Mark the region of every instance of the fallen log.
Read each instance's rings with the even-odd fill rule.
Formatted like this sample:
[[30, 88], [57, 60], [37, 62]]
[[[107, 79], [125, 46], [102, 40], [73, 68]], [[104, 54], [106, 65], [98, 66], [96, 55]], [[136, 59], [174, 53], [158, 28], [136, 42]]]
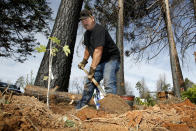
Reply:
[[[49, 100], [56, 103], [61, 102], [71, 102], [70, 104], [74, 103], [72, 102], [75, 101], [79, 100], [81, 99], [81, 95], [68, 93], [69, 92], [62, 92], [56, 91], [58, 88], [58, 86], [50, 90]], [[25, 89], [25, 91], [24, 95], [29, 96], [33, 96], [37, 98], [38, 100], [46, 102], [47, 98], [47, 88], [42, 87], [38, 86], [35, 86], [27, 85]]]

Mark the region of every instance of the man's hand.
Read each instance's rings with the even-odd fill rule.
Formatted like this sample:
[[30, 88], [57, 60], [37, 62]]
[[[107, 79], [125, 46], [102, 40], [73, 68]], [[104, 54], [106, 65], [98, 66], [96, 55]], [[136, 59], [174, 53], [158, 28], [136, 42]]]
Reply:
[[79, 69], [83, 69], [88, 62], [86, 59], [83, 59], [82, 62], [79, 63], [78, 66]]
[[91, 81], [94, 76], [95, 70], [93, 67], [90, 67], [90, 70], [88, 75], [88, 79]]

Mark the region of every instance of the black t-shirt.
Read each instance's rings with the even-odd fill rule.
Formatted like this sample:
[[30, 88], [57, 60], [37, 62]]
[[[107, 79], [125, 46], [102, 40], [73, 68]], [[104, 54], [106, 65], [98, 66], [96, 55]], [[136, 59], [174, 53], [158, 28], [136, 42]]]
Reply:
[[103, 46], [103, 50], [102, 57], [100, 63], [105, 62], [112, 59], [118, 59], [120, 62], [120, 52], [117, 46], [112, 39], [108, 31], [102, 26], [98, 24], [96, 24], [92, 31], [87, 30], [84, 35], [84, 44], [87, 48], [89, 52], [91, 57], [93, 58], [93, 53], [95, 48], [101, 46]]

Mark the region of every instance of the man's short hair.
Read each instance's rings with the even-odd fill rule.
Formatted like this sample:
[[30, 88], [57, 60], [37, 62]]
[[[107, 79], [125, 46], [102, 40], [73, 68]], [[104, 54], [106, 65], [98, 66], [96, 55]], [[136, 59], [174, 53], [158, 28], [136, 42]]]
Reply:
[[80, 18], [78, 19], [82, 20], [85, 19], [89, 17], [92, 17], [92, 12], [90, 10], [86, 9], [85, 9], [81, 11], [80, 14]]

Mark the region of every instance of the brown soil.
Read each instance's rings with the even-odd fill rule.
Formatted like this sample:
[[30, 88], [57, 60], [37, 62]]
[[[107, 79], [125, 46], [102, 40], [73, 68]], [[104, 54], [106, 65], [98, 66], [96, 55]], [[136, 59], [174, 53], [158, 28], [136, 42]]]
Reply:
[[76, 112], [76, 116], [79, 118], [81, 119], [79, 120], [89, 120], [93, 118], [104, 117], [107, 115], [106, 113], [102, 111], [98, 111], [92, 108], [88, 108], [90, 107], [86, 108], [80, 111]]
[[[101, 100], [101, 110], [97, 111], [93, 105], [90, 106], [82, 110], [78, 111], [74, 109], [75, 105], [70, 105], [68, 101], [55, 101], [55, 96], [50, 102], [50, 109], [47, 108], [46, 104], [40, 101], [34, 97], [24, 96], [18, 96], [14, 95], [9, 103], [0, 103], [0, 130], [8, 130], [12, 131], [17, 130], [54, 130], [56, 129], [61, 130], [65, 130], [104, 131], [118, 131], [138, 130], [141, 131], [169, 131], [167, 130], [176, 131], [185, 131], [192, 130], [196, 129], [196, 105], [191, 103], [188, 99], [184, 101], [179, 103], [169, 104], [160, 104], [153, 107], [149, 107], [143, 110], [130, 110], [126, 103], [119, 97], [115, 95], [109, 95], [105, 99]], [[74, 127], [68, 127], [63, 119], [65, 116], [76, 124]], [[4, 97], [0, 96], [0, 100]], [[5, 97], [8, 99], [9, 95]], [[114, 104], [114, 100], [117, 104]]]
[[166, 124], [162, 125], [171, 131], [189, 131], [189, 127], [187, 125], [183, 124], [176, 124], [168, 123], [164, 123]]
[[30, 130], [39, 129], [43, 128], [48, 127], [54, 128], [59, 127], [63, 128], [64, 126], [65, 125], [61, 122], [63, 121], [58, 120], [61, 116], [57, 114], [55, 114], [50, 110], [48, 109], [44, 103], [39, 102], [36, 98], [32, 97], [24, 96], [13, 96], [11, 101], [10, 103], [1, 105], [1, 110], [2, 112], [0, 116], [1, 129], [4, 130]]
[[124, 113], [130, 110], [130, 106], [119, 96], [111, 94], [108, 94], [104, 99], [100, 100], [100, 103], [101, 107], [100, 105], [101, 110], [102, 110], [108, 113], [115, 113], [119, 114], [120, 113]]
[[105, 99], [100, 100], [100, 105], [101, 103], [100, 109], [98, 110], [95, 109], [95, 106], [92, 100], [91, 99], [90, 106], [91, 107], [89, 107], [77, 112], [76, 115], [76, 116], [82, 120], [89, 120], [93, 118], [103, 117], [107, 117], [111, 114], [120, 114], [124, 113], [128, 111], [130, 111], [130, 106], [120, 97], [116, 95], [110, 94], [103, 98]]

